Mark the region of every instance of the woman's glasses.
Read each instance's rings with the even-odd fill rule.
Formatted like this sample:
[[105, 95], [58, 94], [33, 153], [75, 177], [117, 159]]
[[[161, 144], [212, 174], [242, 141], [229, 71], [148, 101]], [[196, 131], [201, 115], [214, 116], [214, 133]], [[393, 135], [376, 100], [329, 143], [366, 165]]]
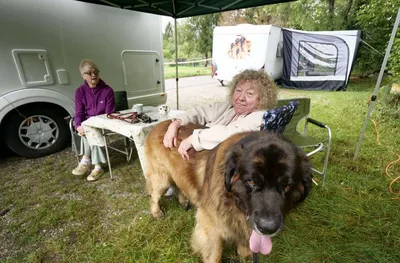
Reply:
[[98, 76], [100, 72], [101, 71], [95, 70], [93, 71], [88, 71], [83, 73], [83, 74], [91, 76], [93, 75]]

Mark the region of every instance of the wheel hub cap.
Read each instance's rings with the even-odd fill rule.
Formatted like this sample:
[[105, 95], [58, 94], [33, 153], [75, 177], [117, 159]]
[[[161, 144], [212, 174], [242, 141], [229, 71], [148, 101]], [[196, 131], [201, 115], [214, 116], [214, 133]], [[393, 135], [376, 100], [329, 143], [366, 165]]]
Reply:
[[19, 128], [19, 137], [23, 144], [30, 148], [35, 149], [43, 149], [49, 147], [54, 144], [57, 140], [59, 135], [59, 129], [57, 125], [53, 120], [46, 116], [40, 115], [34, 115], [24, 120], [21, 124]]

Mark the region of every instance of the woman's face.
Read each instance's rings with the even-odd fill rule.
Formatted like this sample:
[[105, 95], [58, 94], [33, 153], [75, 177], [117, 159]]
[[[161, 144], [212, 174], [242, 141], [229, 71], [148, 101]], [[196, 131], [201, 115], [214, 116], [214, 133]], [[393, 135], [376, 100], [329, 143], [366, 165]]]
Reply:
[[99, 80], [99, 71], [91, 66], [89, 65], [87, 65], [83, 67], [82, 72], [82, 76], [84, 80], [88, 83], [89, 87], [93, 88], [94, 87], [98, 84]]
[[239, 115], [251, 113], [252, 111], [258, 107], [259, 101], [259, 95], [257, 91], [253, 86], [253, 81], [244, 80], [242, 81], [241, 81], [237, 84], [232, 98], [232, 102], [235, 112]]

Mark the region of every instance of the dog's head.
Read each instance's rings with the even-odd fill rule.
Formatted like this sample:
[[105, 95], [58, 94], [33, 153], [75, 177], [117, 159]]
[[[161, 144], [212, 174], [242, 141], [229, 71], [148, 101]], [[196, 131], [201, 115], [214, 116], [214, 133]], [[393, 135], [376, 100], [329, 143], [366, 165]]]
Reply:
[[283, 229], [284, 214], [291, 208], [305, 199], [309, 192], [312, 184], [311, 166], [305, 154], [290, 142], [285, 139], [280, 135], [261, 132], [254, 132], [245, 137], [232, 146], [228, 151], [225, 166], [225, 185], [227, 192], [231, 191], [237, 207], [247, 215], [251, 226], [257, 233], [271, 236], [275, 235]]

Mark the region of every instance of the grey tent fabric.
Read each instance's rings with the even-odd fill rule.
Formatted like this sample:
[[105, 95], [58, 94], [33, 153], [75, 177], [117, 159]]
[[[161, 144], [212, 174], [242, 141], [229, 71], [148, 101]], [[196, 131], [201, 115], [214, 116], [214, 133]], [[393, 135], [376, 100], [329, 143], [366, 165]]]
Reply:
[[283, 56], [284, 62], [282, 83], [284, 87], [291, 88], [313, 90], [327, 90], [331, 91], [338, 90], [345, 90], [350, 76], [351, 69], [355, 59], [361, 32], [356, 30], [350, 31], [329, 31], [311, 32], [288, 29], [282, 29], [283, 35]]
[[109, 0], [77, 0], [84, 2], [112, 6], [114, 7], [142, 12], [168, 16], [175, 18], [181, 18], [208, 14], [233, 10], [271, 4], [294, 1], [296, 0], [220, 0], [217, 1], [213, 0], [199, 0], [191, 1], [187, 0], [183, 1], [179, 0]]

